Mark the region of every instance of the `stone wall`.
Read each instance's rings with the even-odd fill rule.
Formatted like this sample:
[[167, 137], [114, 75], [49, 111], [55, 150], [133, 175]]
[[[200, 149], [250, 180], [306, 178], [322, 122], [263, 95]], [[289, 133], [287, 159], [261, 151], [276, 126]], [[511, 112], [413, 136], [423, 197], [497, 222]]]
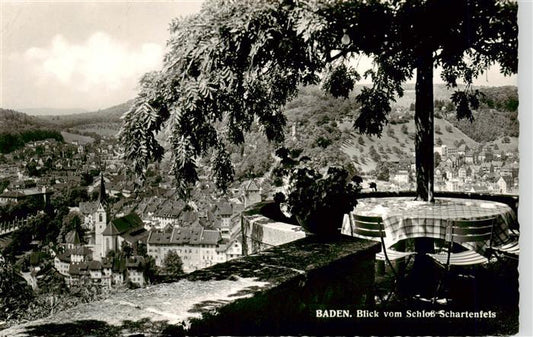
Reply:
[[293, 335], [302, 334], [315, 335], [334, 334], [343, 335], [357, 333], [358, 322], [355, 318], [327, 319], [316, 317], [316, 310], [348, 310], [353, 314], [357, 309], [372, 308], [374, 296], [374, 258], [380, 244], [344, 236], [333, 242], [324, 242], [312, 235], [296, 241], [188, 274], [181, 281], [113, 294], [105, 300], [83, 304], [40, 320], [13, 326], [0, 332], [0, 336], [85, 335], [117, 335], [164, 336], [187, 335]]
[[187, 334], [196, 335], [251, 335], [344, 334], [356, 332], [357, 319], [351, 318], [328, 319], [317, 317], [316, 310], [340, 310], [354, 316], [357, 310], [372, 308], [374, 303], [374, 257], [380, 248], [378, 243], [344, 236], [334, 242], [325, 242], [313, 236], [305, 238], [252, 255], [191, 274], [189, 278], [200, 280], [208, 278], [246, 278], [253, 277], [268, 284], [257, 291], [252, 291], [252, 296], [227, 303], [213, 311], [204, 313], [202, 318], [193, 320]]

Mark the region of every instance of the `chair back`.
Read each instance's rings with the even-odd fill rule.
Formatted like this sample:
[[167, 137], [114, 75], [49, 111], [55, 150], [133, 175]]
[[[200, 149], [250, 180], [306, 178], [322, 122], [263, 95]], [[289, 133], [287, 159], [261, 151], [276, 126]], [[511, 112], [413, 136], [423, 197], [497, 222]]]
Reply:
[[382, 252], [387, 263], [390, 267], [393, 274], [396, 280], [398, 280], [398, 273], [392, 263], [387, 252], [387, 248], [385, 244], [384, 238], [386, 235], [384, 229], [383, 221], [382, 217], [378, 216], [367, 216], [353, 215], [353, 222], [352, 226], [353, 236], [380, 242], [381, 244]]
[[385, 235], [383, 223], [383, 219], [379, 216], [367, 216], [353, 215], [353, 224], [352, 228], [354, 236], [355, 236], [376, 241], [380, 241]]
[[487, 219], [473, 220], [452, 220], [447, 228], [446, 241], [453, 243], [454, 242], [458, 243], [473, 242], [490, 241], [492, 238], [492, 234], [495, 218], [485, 218]]

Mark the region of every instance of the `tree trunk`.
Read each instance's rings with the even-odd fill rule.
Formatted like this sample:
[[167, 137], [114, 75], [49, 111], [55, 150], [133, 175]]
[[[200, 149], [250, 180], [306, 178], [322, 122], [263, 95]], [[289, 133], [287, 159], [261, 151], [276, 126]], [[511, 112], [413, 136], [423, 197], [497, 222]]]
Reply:
[[416, 177], [417, 189], [416, 187], [417, 200], [434, 201], [433, 195], [434, 187], [434, 163], [433, 159], [434, 151], [434, 131], [433, 88], [433, 64], [432, 51], [421, 53], [417, 61], [416, 93], [415, 114], [416, 137], [415, 142], [416, 164]]
[[[416, 164], [416, 180], [417, 186], [416, 190], [417, 200], [434, 202], [433, 194], [434, 190], [434, 112], [433, 85], [433, 59], [431, 51], [424, 51], [418, 56], [417, 65], [415, 115], [416, 137], [415, 142]], [[415, 240], [415, 250], [419, 253], [415, 259], [416, 265], [415, 271], [425, 273], [427, 270], [428, 261], [423, 254], [433, 252], [433, 239], [429, 238], [419, 238]]]

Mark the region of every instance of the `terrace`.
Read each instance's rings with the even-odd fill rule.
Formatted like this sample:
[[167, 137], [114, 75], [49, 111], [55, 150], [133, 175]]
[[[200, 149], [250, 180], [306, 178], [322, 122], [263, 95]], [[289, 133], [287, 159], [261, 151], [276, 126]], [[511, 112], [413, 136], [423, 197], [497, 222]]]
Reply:
[[[435, 264], [428, 263], [417, 266], [413, 261], [401, 266], [408, 276], [399, 285], [395, 285], [389, 271], [376, 263], [375, 256], [380, 249], [378, 242], [343, 236], [332, 242], [313, 235], [189, 274], [179, 281], [113, 295], [105, 300], [82, 305], [40, 320], [2, 331], [10, 335], [49, 336], [60, 335], [66, 331], [73, 333], [99, 335], [157, 334], [168, 335], [252, 335], [323, 334], [389, 335], [400, 331], [412, 335], [484, 335], [515, 334], [518, 329], [518, 277], [516, 260], [492, 260], [487, 265], [472, 269], [475, 279], [455, 275], [449, 281], [448, 303], [444, 304], [427, 300], [433, 293], [442, 274]], [[518, 198], [504, 196], [461, 195], [461, 197], [497, 199], [514, 207]], [[380, 300], [392, 290], [394, 294], [386, 301]]]

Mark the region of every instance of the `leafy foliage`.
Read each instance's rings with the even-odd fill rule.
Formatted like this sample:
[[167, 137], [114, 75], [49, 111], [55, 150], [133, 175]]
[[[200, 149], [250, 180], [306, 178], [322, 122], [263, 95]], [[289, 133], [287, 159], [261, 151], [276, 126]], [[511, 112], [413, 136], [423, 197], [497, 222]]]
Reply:
[[350, 69], [343, 64], [341, 64], [336, 67], [332, 69], [331, 73], [324, 82], [323, 86], [324, 90], [330, 93], [333, 97], [337, 98], [341, 97], [348, 98], [350, 93], [354, 88], [355, 83], [360, 80], [360, 76], [354, 69]]
[[215, 172], [215, 183], [218, 188], [223, 191], [226, 191], [228, 187], [228, 183], [232, 181], [235, 173], [228, 153], [223, 145], [221, 143], [215, 152], [213, 163]]
[[478, 142], [486, 142], [495, 140], [502, 137], [518, 137], [519, 128], [518, 121], [518, 112], [506, 112], [485, 110], [472, 113], [474, 118], [472, 122], [465, 120], [458, 121], [457, 119], [453, 118], [447, 120], [472, 139]]
[[121, 244], [120, 251], [121, 249], [122, 254], [126, 257], [131, 257], [133, 253], [133, 248], [127, 241], [123, 241]]
[[[301, 89], [296, 97], [287, 104], [284, 110], [288, 123], [292, 127], [286, 133], [285, 146], [293, 150], [300, 149], [300, 153], [295, 156], [306, 156], [310, 159], [306, 164], [311, 168], [322, 170], [328, 166], [340, 166], [346, 168], [351, 174], [355, 174], [355, 169], [350, 159], [341, 149], [342, 142], [349, 138], [349, 124], [345, 123], [346, 127], [341, 126], [342, 121], [349, 121], [358, 105], [352, 96], [348, 99], [336, 99], [326, 94], [316, 86], [308, 86]], [[327, 147], [326, 152], [321, 145]]]
[[[165, 71], [144, 79], [141, 91], [131, 110], [124, 117], [125, 122], [122, 134], [127, 148], [126, 157], [133, 160], [137, 172], [142, 172], [149, 158], [160, 159], [162, 151], [155, 140], [154, 134], [169, 117], [169, 109], [173, 110], [172, 118], [169, 122], [172, 133], [173, 170], [178, 181], [191, 186], [197, 179], [195, 158], [206, 154], [208, 149], [220, 146], [225, 143], [243, 143], [245, 132], [249, 131], [253, 120], [257, 118], [268, 139], [274, 141], [282, 141], [285, 118], [280, 109], [296, 92], [298, 84], [315, 82], [314, 70], [318, 69], [319, 61], [310, 45], [306, 44], [298, 33], [296, 14], [281, 2], [229, 1], [208, 1], [199, 15], [172, 22], [171, 28], [172, 36], [169, 42], [170, 51], [165, 58]], [[212, 166], [216, 176], [227, 176], [229, 162], [223, 161]], [[217, 131], [214, 126], [221, 122], [223, 131]], [[138, 129], [144, 121], [143, 129]]]
[[376, 176], [378, 180], [387, 181], [389, 181], [390, 177], [390, 164], [381, 161], [377, 163], [375, 171], [376, 171]]
[[71, 212], [65, 216], [62, 220], [62, 224], [59, 235], [61, 242], [65, 242], [65, 238], [68, 233], [74, 230], [78, 235], [82, 243], [86, 243], [84, 240], [86, 231], [82, 224], [82, 219], [83, 217], [81, 213], [77, 212]]
[[349, 179], [349, 173], [346, 169], [332, 166], [328, 168], [326, 174], [322, 174], [316, 170], [308, 167], [306, 157], [299, 157], [301, 151], [290, 151], [286, 148], [280, 148], [275, 153], [281, 160], [278, 166], [273, 173], [288, 177], [288, 186], [286, 195], [282, 193], [275, 194], [276, 203], [286, 203], [289, 212], [305, 227], [310, 231], [315, 233], [326, 234], [336, 233], [338, 224], [331, 220], [327, 221], [321, 221], [323, 216], [330, 217], [336, 217], [350, 212], [357, 203], [357, 196], [361, 189], [362, 178], [355, 176]]
[[[354, 120], [354, 127], [358, 132], [380, 136], [395, 98], [403, 95], [402, 83], [411, 78], [414, 70], [428, 64], [430, 70], [436, 65], [443, 67], [442, 78], [449, 87], [456, 88], [459, 80], [466, 82], [466, 89], [454, 94], [458, 118], [471, 118], [471, 110], [478, 104], [477, 95], [469, 88], [472, 81], [491, 65], [498, 62], [504, 74], [517, 73], [517, 43], [516, 2], [501, 0], [467, 1], [461, 0], [399, 1], [309, 1], [265, 0], [255, 1], [211, 0], [205, 2], [200, 14], [173, 21], [163, 71], [146, 75], [141, 82], [141, 89], [130, 110], [125, 114], [121, 137], [126, 149], [126, 158], [132, 161], [133, 167], [142, 178], [149, 162], [162, 159], [163, 149], [154, 136], [165, 127], [169, 131], [174, 174], [184, 197], [197, 180], [198, 157], [208, 155], [210, 150], [218, 151], [210, 164], [216, 178], [227, 179], [232, 177], [231, 163], [220, 150], [230, 143], [242, 144], [254, 121], [258, 122], [269, 141], [283, 142], [286, 117], [281, 108], [297, 93], [299, 86], [318, 82], [318, 75], [326, 73], [322, 87], [336, 97], [348, 97], [360, 75], [346, 65], [352, 58], [366, 55], [374, 60], [374, 68], [364, 73], [363, 77], [372, 79], [372, 87], [364, 88], [356, 98], [361, 110]], [[316, 137], [319, 146], [327, 147], [328, 140]], [[226, 187], [220, 180], [217, 185]]]
[[2, 257], [0, 255], [0, 309], [0, 319], [3, 320], [17, 318], [12, 316], [19, 314], [19, 309], [27, 307], [30, 303], [33, 297], [33, 293], [31, 289], [22, 278], [18, 275], [13, 266]]
[[510, 86], [506, 86], [502, 87], [498, 87], [480, 88], [479, 91], [483, 94], [480, 99], [482, 107], [486, 107], [490, 109], [495, 109], [499, 111], [516, 112], [518, 107], [518, 91], [516, 87]]
[[29, 196], [20, 201], [20, 202], [8, 204], [0, 207], [0, 222], [5, 222], [28, 217], [28, 216], [36, 214], [40, 211], [45, 209], [45, 204], [42, 196]]
[[47, 245], [50, 243], [55, 243], [61, 228], [60, 218], [53, 217], [46, 213], [41, 213], [30, 218], [28, 222], [23, 225], [12, 234], [10, 243], [0, 252], [7, 259], [14, 261], [17, 255], [22, 254], [30, 249], [31, 240], [38, 240], [42, 246]]
[[454, 103], [457, 108], [457, 119], [461, 120], [467, 118], [471, 123], [474, 119], [471, 109], [479, 109], [479, 100], [478, 96], [481, 94], [477, 89], [471, 93], [456, 91], [451, 97], [452, 102]]
[[334, 167], [328, 168], [327, 174], [323, 175], [316, 171], [305, 167], [300, 167], [292, 171], [289, 177], [289, 184], [287, 200], [289, 207], [289, 211], [299, 219], [301, 219], [303, 225], [309, 230], [316, 233], [322, 233], [335, 232], [336, 228], [339, 224], [332, 221], [328, 221], [313, 223], [317, 218], [324, 215], [333, 216], [341, 214], [349, 213], [357, 203], [357, 196], [360, 190], [360, 180], [357, 179], [352, 181], [348, 180], [348, 172], [342, 168]]
[[183, 263], [180, 256], [173, 250], [170, 250], [166, 255], [163, 262], [163, 271], [170, 279], [174, 279], [184, 274], [183, 269]]

